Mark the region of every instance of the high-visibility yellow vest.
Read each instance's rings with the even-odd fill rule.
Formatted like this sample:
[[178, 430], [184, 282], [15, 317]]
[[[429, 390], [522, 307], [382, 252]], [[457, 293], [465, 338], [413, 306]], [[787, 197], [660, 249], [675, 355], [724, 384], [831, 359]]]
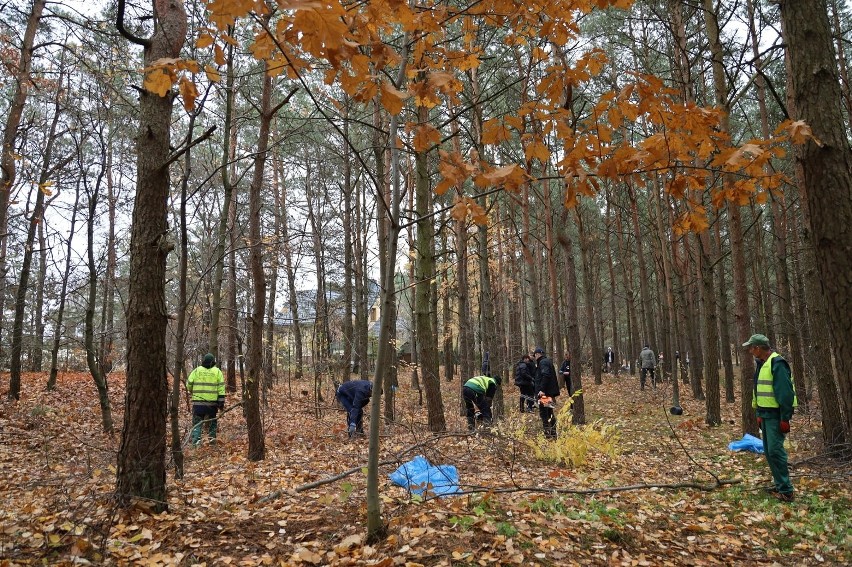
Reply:
[[[763, 364], [759, 372], [756, 387], [756, 394], [753, 398], [752, 403], [752, 408], [780, 408], [774, 394], [772, 368], [772, 360], [780, 355], [774, 351]], [[791, 371], [790, 376], [791, 386], [793, 389], [793, 408], [798, 407], [797, 399]]]
[[468, 381], [463, 385], [484, 394], [492, 384], [496, 386], [496, 382], [493, 378], [486, 376], [477, 376], [468, 380]]
[[219, 398], [225, 399], [225, 386], [223, 372], [217, 367], [206, 368], [199, 366], [190, 373], [187, 382], [187, 388], [190, 393], [192, 398], [192, 402], [213, 405], [215, 405]]

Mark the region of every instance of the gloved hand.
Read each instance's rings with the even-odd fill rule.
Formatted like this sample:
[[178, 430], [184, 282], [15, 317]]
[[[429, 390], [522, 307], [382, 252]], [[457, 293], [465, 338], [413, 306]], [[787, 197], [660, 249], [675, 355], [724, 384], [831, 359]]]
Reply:
[[790, 425], [789, 421], [780, 421], [779, 426], [780, 429], [782, 433], [786, 434], [790, 432]]
[[225, 402], [223, 401], [219, 401], [217, 404], [217, 409], [219, 410], [223, 410], [225, 406]]
[[761, 417], [757, 417], [757, 423], [759, 427], [762, 427], [762, 419]]

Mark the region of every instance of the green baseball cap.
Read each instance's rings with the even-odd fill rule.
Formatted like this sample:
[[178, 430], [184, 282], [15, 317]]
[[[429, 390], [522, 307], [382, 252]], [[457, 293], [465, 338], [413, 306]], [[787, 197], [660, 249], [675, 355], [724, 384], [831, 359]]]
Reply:
[[747, 342], [743, 343], [742, 347], [757, 346], [769, 347], [769, 342], [768, 338], [764, 335], [760, 334], [753, 334]]

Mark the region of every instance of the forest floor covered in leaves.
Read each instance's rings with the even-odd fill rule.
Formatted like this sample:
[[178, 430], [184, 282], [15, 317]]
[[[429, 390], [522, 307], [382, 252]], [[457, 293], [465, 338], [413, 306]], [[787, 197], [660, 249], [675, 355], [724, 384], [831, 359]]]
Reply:
[[[247, 461], [247, 435], [239, 407], [222, 417], [218, 445], [186, 449], [185, 478], [176, 481], [169, 466], [169, 511], [155, 515], [143, 505], [121, 510], [114, 506], [115, 461], [121, 435], [103, 435], [95, 385], [86, 374], [62, 374], [55, 392], [45, 392], [46, 374], [24, 375], [21, 401], [0, 400], [0, 565], [401, 565], [847, 565], [852, 563], [852, 475], [849, 465], [821, 458], [818, 410], [796, 414], [788, 441], [797, 501], [781, 504], [761, 489], [771, 481], [763, 455], [729, 452], [726, 444], [740, 438], [738, 403], [722, 403], [723, 425], [712, 429], [704, 425], [704, 406], [682, 388], [683, 416], [669, 416], [670, 383], [640, 393], [637, 377], [605, 375], [603, 385], [588, 384], [584, 390], [588, 421], [610, 426], [609, 453], [568, 444], [581, 466], [561, 465], [538, 458], [533, 447], [541, 427], [537, 414], [518, 414], [516, 388], [506, 387], [508, 416], [495, 431], [468, 435], [458, 411], [458, 382], [443, 383], [449, 433], [433, 436], [427, 432], [425, 408], [418, 407], [418, 394], [403, 386], [396, 399], [397, 422], [381, 431], [381, 499], [389, 537], [371, 545], [364, 542], [367, 439], [347, 440], [342, 411], [334, 407], [330, 386], [319, 405], [307, 397], [308, 385], [280, 383], [269, 394], [265, 410], [267, 459], [257, 463]], [[390, 484], [387, 474], [417, 454], [458, 468], [463, 495], [432, 499], [411, 498], [405, 489]], [[123, 376], [113, 373], [110, 385], [115, 422], [122, 427]], [[351, 469], [352, 475], [311, 488], [305, 486]], [[187, 438], [190, 414], [185, 404], [180, 427]], [[680, 484], [714, 489], [661, 487]]]

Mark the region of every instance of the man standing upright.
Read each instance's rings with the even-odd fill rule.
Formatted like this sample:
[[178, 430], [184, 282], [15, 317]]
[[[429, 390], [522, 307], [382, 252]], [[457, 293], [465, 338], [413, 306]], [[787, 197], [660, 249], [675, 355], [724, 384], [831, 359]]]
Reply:
[[646, 378], [646, 374], [649, 372], [651, 377], [652, 387], [656, 390], [656, 383], [655, 372], [656, 360], [655, 353], [650, 348], [648, 344], [645, 344], [643, 349], [640, 353], [640, 365], [641, 370], [640, 375], [640, 386], [642, 390], [644, 390]]
[[536, 392], [534, 389], [534, 366], [529, 354], [524, 354], [521, 360], [517, 363], [515, 371], [515, 385], [520, 389], [519, 404], [519, 409], [520, 413], [529, 412], [533, 412], [534, 398]]
[[571, 361], [570, 352], [566, 351], [563, 362], [561, 364], [559, 372], [562, 377], [567, 390], [569, 395], [573, 395], [574, 389], [571, 380]]
[[774, 486], [770, 491], [775, 497], [784, 502], [794, 501], [794, 489], [789, 477], [788, 458], [784, 445], [785, 435], [790, 432], [790, 421], [797, 406], [797, 399], [789, 363], [770, 347], [768, 338], [761, 334], [754, 334], [743, 345], [756, 360], [756, 369], [754, 377], [754, 394], [752, 405], [755, 409], [763, 440], [766, 459], [772, 474]]
[[612, 373], [615, 369], [615, 353], [610, 345], [604, 355], [604, 359], [605, 371], [608, 373]]
[[200, 445], [203, 425], [207, 423], [207, 432], [210, 444], [215, 444], [217, 435], [217, 411], [224, 408], [225, 400], [225, 383], [223, 373], [215, 364], [215, 357], [211, 352], [203, 357], [202, 364], [193, 370], [187, 378], [187, 389], [191, 396], [192, 406], [192, 420], [191, 443], [196, 447]]
[[[539, 411], [543, 426], [545, 437], [549, 439], [556, 439], [557, 435], [556, 424], [556, 418], [554, 414], [555, 399], [559, 396], [560, 390], [553, 362], [545, 355], [542, 347], [537, 347], [533, 353], [537, 364], [534, 383], [535, 390], [540, 401], [539, 406]], [[552, 398], [549, 404], [543, 398]]]

